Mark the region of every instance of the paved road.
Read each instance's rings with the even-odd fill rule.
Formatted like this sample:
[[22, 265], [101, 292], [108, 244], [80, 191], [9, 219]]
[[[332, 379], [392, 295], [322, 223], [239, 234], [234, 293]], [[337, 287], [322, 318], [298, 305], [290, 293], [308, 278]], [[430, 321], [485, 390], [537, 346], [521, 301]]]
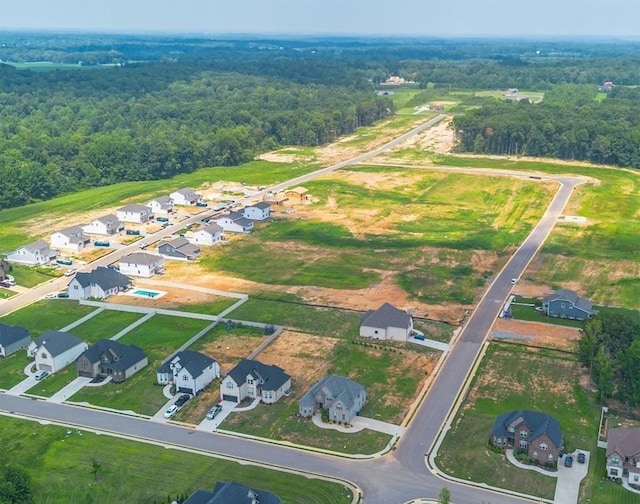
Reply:
[[[428, 471], [425, 465], [425, 456], [432, 448], [458, 394], [504, 301], [511, 291], [511, 278], [519, 278], [552, 229], [579, 180], [567, 177], [554, 179], [563, 184], [541, 220], [494, 281], [470, 318], [426, 397], [394, 452], [386, 456], [370, 460], [351, 460], [211, 433], [202, 432], [177, 426], [153, 423], [140, 419], [98, 411], [79, 409], [66, 405], [52, 404], [4, 394], [0, 396], [0, 410], [48, 420], [69, 423], [85, 428], [101, 430], [262, 463], [345, 479], [358, 485], [363, 491], [366, 503], [392, 504], [406, 502], [412, 499], [437, 496], [441, 488], [446, 485], [452, 491], [452, 501], [458, 504], [514, 504], [523, 501], [518, 498], [441, 480]], [[360, 162], [405, 139], [406, 135], [368, 154], [329, 168], [337, 169], [356, 162]], [[290, 182], [287, 186], [301, 183], [309, 179], [310, 174]], [[413, 131], [413, 135], [431, 124], [425, 124]], [[324, 169], [319, 172], [326, 173], [331, 169]], [[202, 214], [194, 219], [202, 219]]]

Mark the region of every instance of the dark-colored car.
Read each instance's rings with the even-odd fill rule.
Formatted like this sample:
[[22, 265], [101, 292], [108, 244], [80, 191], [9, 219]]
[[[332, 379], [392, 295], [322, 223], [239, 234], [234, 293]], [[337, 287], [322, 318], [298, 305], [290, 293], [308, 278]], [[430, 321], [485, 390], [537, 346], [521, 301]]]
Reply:
[[578, 463], [584, 464], [586, 460], [586, 457], [584, 453], [580, 452], [578, 455], [577, 460]]
[[571, 456], [566, 456], [564, 462], [565, 467], [569, 467], [568, 468], [572, 467], [573, 461], [573, 457]]
[[186, 402], [188, 402], [191, 397], [189, 394], [182, 394], [174, 404], [178, 406], [178, 407], [182, 407]]

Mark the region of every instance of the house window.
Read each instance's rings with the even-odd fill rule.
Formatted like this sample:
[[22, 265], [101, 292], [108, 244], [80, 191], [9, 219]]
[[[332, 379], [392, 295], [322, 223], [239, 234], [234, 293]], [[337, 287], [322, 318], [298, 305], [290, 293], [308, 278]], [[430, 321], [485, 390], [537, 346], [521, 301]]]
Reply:
[[341, 403], [337, 403], [339, 404], [336, 404], [336, 409], [341, 410], [343, 409], [343, 405]]
[[540, 449], [546, 451], [548, 449], [548, 445], [547, 444], [543, 442], [544, 443], [540, 443]]
[[634, 482], [638, 482], [639, 480], [639, 476], [634, 474], [633, 479]]
[[561, 309], [565, 309], [566, 305], [565, 303], [561, 303]]
[[378, 330], [374, 330], [374, 334], [378, 334]]
[[613, 468], [611, 469], [610, 470], [610, 476], [617, 477], [618, 475], [618, 469]]
[[247, 383], [248, 385], [252, 385], [254, 384], [254, 380], [252, 378], [248, 378], [250, 379], [247, 379]]
[[249, 387], [247, 388], [247, 392], [249, 395], [253, 395], [255, 392], [253, 387]]
[[522, 439], [519, 443], [519, 447], [522, 448], [527, 448], [527, 441], [523, 440]]
[[538, 452], [536, 451], [534, 451], [532, 456], [537, 459], [538, 457]]
[[521, 431], [520, 432], [520, 436], [526, 438], [528, 436], [528, 432], [524, 430], [523, 430]]
[[41, 355], [42, 360], [43, 359], [46, 359], [47, 357], [47, 355], [44, 351]]
[[185, 382], [189, 380], [189, 377], [187, 375], [183, 375], [183, 381], [185, 381]]
[[620, 461], [617, 457], [613, 457], [610, 459], [610, 463], [613, 465], [619, 465]]
[[548, 460], [551, 461], [555, 460], [554, 459], [554, 458], [553, 454], [549, 454], [548, 456]]
[[233, 389], [234, 387], [232, 382], [228, 381], [226, 384], [226, 388], [229, 389]]

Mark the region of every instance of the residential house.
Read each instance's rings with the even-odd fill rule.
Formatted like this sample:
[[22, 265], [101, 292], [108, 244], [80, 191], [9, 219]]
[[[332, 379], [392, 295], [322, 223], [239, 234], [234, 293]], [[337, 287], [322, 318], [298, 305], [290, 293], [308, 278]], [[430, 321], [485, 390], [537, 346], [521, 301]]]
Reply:
[[410, 314], [405, 311], [399, 309], [388, 303], [384, 303], [378, 310], [366, 312], [362, 319], [360, 327], [360, 336], [377, 339], [407, 341], [411, 335], [413, 330], [413, 320]]
[[530, 460], [543, 464], [557, 464], [559, 454], [563, 447], [563, 435], [559, 423], [556, 419], [545, 413], [527, 410], [516, 410], [499, 415], [494, 422], [490, 441], [494, 446], [502, 448], [512, 448], [519, 452], [527, 454]]
[[274, 365], [267, 365], [255, 360], [245, 359], [233, 368], [221, 382], [220, 387], [220, 395], [223, 400], [238, 403], [247, 398], [259, 398], [265, 403], [275, 403], [284, 395], [288, 393], [291, 387], [291, 377], [279, 367]]
[[40, 265], [47, 264], [55, 259], [59, 255], [59, 251], [54, 251], [49, 248], [49, 244], [43, 240], [40, 240], [21, 247], [16, 250], [6, 254], [8, 262], [30, 265]]
[[19, 350], [28, 346], [31, 341], [29, 331], [19, 326], [11, 326], [1, 323], [0, 324], [0, 356], [6, 357]]
[[223, 231], [222, 227], [217, 224], [213, 223], [209, 223], [204, 227], [193, 232], [191, 240], [193, 244], [202, 245], [214, 245], [223, 241]]
[[81, 354], [76, 361], [77, 372], [79, 377], [88, 377], [94, 379], [99, 377], [106, 378], [111, 377], [112, 381], [116, 383], [123, 382], [148, 364], [148, 357], [140, 348], [134, 345], [125, 345], [113, 340], [101, 339]]
[[161, 196], [150, 201], [146, 204], [151, 210], [153, 214], [163, 215], [167, 215], [172, 213], [174, 204], [173, 200], [170, 196]]
[[551, 317], [555, 317], [582, 320], [590, 318], [593, 313], [592, 303], [586, 299], [579, 296], [573, 291], [566, 289], [562, 289], [552, 294], [544, 297], [542, 303], [542, 308], [545, 314]]
[[165, 385], [169, 383], [175, 384], [177, 392], [189, 393], [194, 395], [198, 394], [215, 379], [220, 377], [220, 368], [218, 362], [210, 357], [201, 353], [190, 350], [183, 350], [174, 355], [160, 366], [157, 372], [157, 380], [160, 385]]
[[129, 289], [132, 285], [132, 280], [115, 269], [101, 266], [89, 272], [78, 272], [68, 284], [69, 299], [87, 299], [92, 298], [103, 299], [113, 294]]
[[362, 385], [346, 377], [334, 375], [330, 375], [322, 379], [312, 386], [306, 394], [299, 400], [299, 413], [304, 416], [310, 416], [319, 410], [327, 408], [330, 420], [339, 423], [350, 424], [359, 413], [366, 401], [366, 391]]
[[252, 231], [254, 225], [252, 221], [246, 218], [243, 213], [237, 212], [230, 212], [229, 214], [223, 215], [216, 219], [216, 223], [225, 231], [243, 233], [248, 233]]
[[153, 216], [151, 208], [148, 206], [136, 204], [130, 204], [119, 208], [116, 212], [116, 216], [120, 221], [130, 223], [138, 223], [140, 224], [148, 222]]
[[190, 188], [182, 188], [170, 194], [170, 197], [173, 201], [174, 205], [183, 206], [195, 206], [202, 198], [200, 194], [196, 193], [194, 189]]
[[162, 257], [157, 255], [141, 252], [136, 252], [121, 258], [119, 262], [119, 270], [122, 274], [127, 275], [143, 277], [150, 277], [156, 274], [162, 273], [164, 270], [164, 261]]
[[276, 495], [266, 491], [253, 489], [235, 482], [217, 482], [212, 493], [204, 490], [198, 490], [191, 495], [188, 499], [184, 501], [184, 504], [282, 504], [281, 499]]
[[310, 196], [307, 189], [301, 186], [285, 190], [285, 195], [288, 200], [294, 203], [299, 203], [304, 202], [310, 200]]
[[270, 205], [265, 202], [260, 202], [253, 205], [245, 207], [243, 210], [244, 216], [246, 218], [255, 221], [262, 221], [267, 220], [270, 216]]
[[79, 252], [89, 245], [91, 241], [90, 237], [85, 234], [80, 226], [72, 226], [56, 232], [51, 235], [51, 247], [57, 249], [69, 250], [75, 252]]
[[35, 360], [36, 369], [55, 373], [76, 360], [88, 348], [88, 344], [70, 333], [52, 330], [48, 330], [38, 338], [30, 343], [27, 349], [27, 355]]
[[114, 235], [124, 230], [124, 224], [117, 219], [116, 215], [111, 214], [95, 219], [82, 228], [87, 234], [101, 235]]
[[200, 255], [200, 250], [197, 246], [192, 244], [184, 237], [180, 236], [170, 241], [161, 241], [158, 247], [158, 251], [161, 256], [168, 259], [189, 260], [193, 260]]
[[635, 487], [640, 487], [640, 429], [636, 428], [614, 428], [609, 430], [607, 438], [606, 459], [606, 469], [608, 478], [621, 479], [627, 479], [628, 483]]

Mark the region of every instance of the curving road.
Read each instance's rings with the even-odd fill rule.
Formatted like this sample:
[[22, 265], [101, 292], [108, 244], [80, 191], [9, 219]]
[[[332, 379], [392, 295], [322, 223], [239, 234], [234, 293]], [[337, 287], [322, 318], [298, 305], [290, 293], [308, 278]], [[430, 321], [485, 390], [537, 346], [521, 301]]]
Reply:
[[[424, 497], [436, 497], [443, 486], [449, 487], [455, 504], [516, 504], [523, 499], [443, 480], [427, 470], [425, 459], [453, 413], [452, 408], [483, 345], [498, 312], [512, 288], [510, 280], [520, 276], [548, 236], [575, 188], [583, 180], [569, 177], [549, 178], [560, 183], [560, 188], [541, 220], [491, 284], [458, 338], [431, 387], [395, 450], [385, 456], [367, 460], [353, 460], [218, 434], [202, 432], [173, 425], [160, 424], [137, 418], [33, 400], [4, 394], [0, 395], [0, 412], [8, 412], [33, 418], [76, 425], [80, 427], [173, 445], [177, 448], [193, 449], [249, 461], [323, 475], [352, 482], [362, 489], [366, 503], [394, 504]], [[370, 153], [277, 186], [273, 190], [301, 183], [314, 177], [369, 158], [389, 148], [438, 121], [441, 117], [422, 125], [406, 135]], [[106, 261], [111, 262], [115, 260], [112, 253]], [[193, 219], [198, 220], [204, 218], [202, 214]]]

